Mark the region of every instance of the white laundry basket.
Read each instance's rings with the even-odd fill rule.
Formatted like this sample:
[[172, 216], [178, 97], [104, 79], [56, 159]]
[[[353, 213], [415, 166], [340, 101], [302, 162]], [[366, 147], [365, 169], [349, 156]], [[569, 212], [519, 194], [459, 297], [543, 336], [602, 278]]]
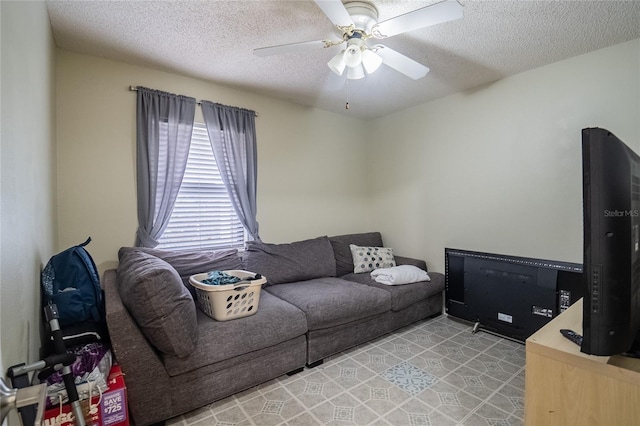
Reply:
[[[266, 278], [262, 277], [258, 279], [247, 281], [241, 281], [235, 284], [221, 285], [211, 285], [201, 282], [207, 278], [208, 273], [202, 273], [190, 276], [189, 281], [191, 285], [195, 288], [199, 307], [204, 313], [218, 321], [224, 321], [249, 316], [255, 314], [258, 308], [262, 284], [266, 283]], [[240, 270], [225, 270], [224, 273], [243, 279], [253, 277], [257, 274], [248, 271]]]

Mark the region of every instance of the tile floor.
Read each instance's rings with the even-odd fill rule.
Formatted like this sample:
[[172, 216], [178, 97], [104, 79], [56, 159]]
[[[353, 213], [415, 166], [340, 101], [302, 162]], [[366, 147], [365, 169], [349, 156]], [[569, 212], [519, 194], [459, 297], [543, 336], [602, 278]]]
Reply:
[[479, 426], [522, 425], [524, 416], [524, 378], [525, 350], [524, 345], [483, 332], [471, 334], [471, 327], [444, 316], [420, 322], [325, 360], [323, 364], [290, 377], [285, 375], [269, 382], [168, 421], [166, 426], [251, 426], [285, 425], [297, 426], [335, 425], [408, 426], [421, 425], [444, 426], [452, 425]]

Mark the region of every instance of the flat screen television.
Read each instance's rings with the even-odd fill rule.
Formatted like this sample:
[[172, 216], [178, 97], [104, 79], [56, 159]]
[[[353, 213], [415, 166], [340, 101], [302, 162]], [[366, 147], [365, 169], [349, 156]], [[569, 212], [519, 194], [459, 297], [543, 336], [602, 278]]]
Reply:
[[582, 130], [583, 192], [583, 226], [584, 246], [583, 277], [584, 283], [582, 352], [594, 355], [609, 356], [625, 353], [632, 355], [638, 353], [638, 335], [640, 331], [640, 157], [612, 133], [602, 128], [587, 128]]

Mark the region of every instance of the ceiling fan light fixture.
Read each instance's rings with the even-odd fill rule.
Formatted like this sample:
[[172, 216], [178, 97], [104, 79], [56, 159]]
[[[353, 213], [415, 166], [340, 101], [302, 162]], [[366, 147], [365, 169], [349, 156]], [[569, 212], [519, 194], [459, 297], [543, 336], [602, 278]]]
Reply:
[[364, 78], [365, 77], [365, 73], [362, 64], [360, 63], [353, 67], [349, 67], [347, 73], [347, 78], [351, 80], [360, 79]]
[[376, 53], [369, 49], [366, 49], [362, 54], [362, 63], [367, 73], [371, 74], [377, 70], [383, 62], [383, 58]]
[[362, 60], [362, 52], [361, 47], [355, 44], [350, 44], [346, 49], [344, 53], [344, 61], [347, 67], [355, 67], [360, 64], [361, 64]]
[[344, 58], [345, 51], [343, 50], [332, 58], [327, 64], [330, 69], [337, 75], [342, 76], [345, 69], [346, 65]]

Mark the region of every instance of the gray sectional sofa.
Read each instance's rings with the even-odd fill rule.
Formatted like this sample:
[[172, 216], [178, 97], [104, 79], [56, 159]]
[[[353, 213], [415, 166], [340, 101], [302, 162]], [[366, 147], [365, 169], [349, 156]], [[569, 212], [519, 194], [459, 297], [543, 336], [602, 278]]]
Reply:
[[[373, 232], [329, 237], [323, 237], [286, 244], [247, 243], [247, 249], [241, 254], [234, 250], [210, 252], [176, 252], [136, 248], [122, 248], [119, 252], [119, 269], [106, 271], [103, 280], [106, 300], [107, 322], [115, 356], [125, 375], [131, 416], [136, 425], [148, 425], [179, 415], [285, 374], [320, 364], [327, 357], [412, 323], [441, 313], [443, 304], [444, 275], [430, 272], [431, 281], [394, 286], [379, 284], [366, 272], [356, 273], [350, 245], [365, 247], [383, 247], [381, 234]], [[242, 269], [263, 274], [269, 280], [262, 290], [257, 314], [228, 321], [216, 321], [197, 309], [188, 281], [190, 275], [207, 271]], [[425, 261], [394, 256], [396, 265], [411, 264], [426, 270]]]

